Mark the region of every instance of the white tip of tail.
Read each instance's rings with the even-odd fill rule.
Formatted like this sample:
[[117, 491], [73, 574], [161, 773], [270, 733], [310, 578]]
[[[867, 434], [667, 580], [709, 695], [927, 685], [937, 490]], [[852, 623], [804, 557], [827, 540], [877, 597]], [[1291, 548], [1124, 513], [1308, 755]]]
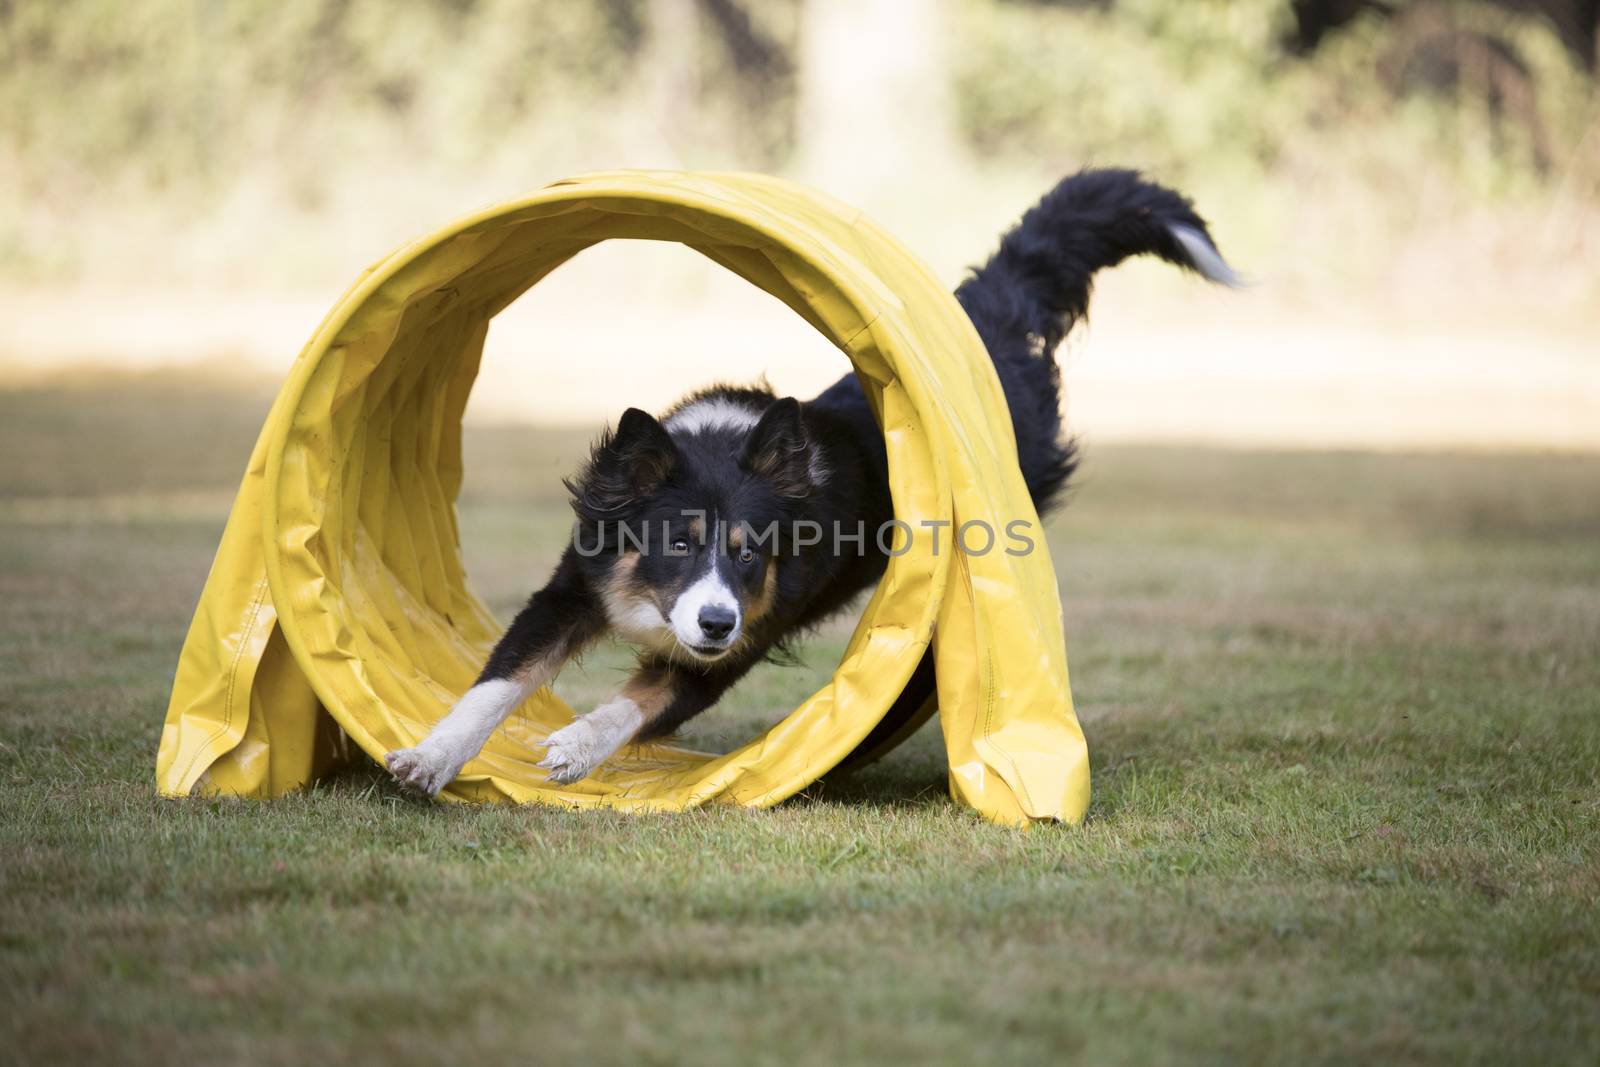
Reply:
[[1224, 259], [1204, 233], [1192, 227], [1173, 223], [1168, 229], [1183, 248], [1193, 266], [1202, 276], [1215, 283], [1235, 288], [1245, 285], [1243, 280]]

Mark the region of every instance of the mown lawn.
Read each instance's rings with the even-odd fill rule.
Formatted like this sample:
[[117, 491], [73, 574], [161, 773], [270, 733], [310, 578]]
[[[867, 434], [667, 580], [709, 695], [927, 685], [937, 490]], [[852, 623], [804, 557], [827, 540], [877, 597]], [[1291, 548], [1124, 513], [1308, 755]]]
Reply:
[[[1075, 695], [1094, 755], [1094, 802], [1086, 825], [1017, 832], [985, 824], [948, 801], [938, 731], [930, 727], [883, 762], [767, 812], [717, 809], [661, 818], [438, 806], [403, 797], [371, 766], [276, 803], [157, 799], [152, 782], [155, 744], [177, 651], [267, 396], [158, 379], [0, 396], [0, 1061], [319, 1062], [1042, 1062], [1068, 1054], [1089, 1062], [1594, 1062], [1600, 1018], [1600, 457], [1299, 454], [1094, 447], [1072, 506], [1050, 523], [1066, 606]], [[563, 519], [555, 477], [583, 435], [476, 430], [463, 515], [471, 571], [492, 606], [507, 612], [549, 564]], [[782, 712], [829, 671], [841, 634], [821, 635], [804, 668], [768, 669], [692, 731], [698, 744], [731, 744]], [[600, 655], [561, 685], [573, 700], [593, 700], [615, 681], [619, 656]]]

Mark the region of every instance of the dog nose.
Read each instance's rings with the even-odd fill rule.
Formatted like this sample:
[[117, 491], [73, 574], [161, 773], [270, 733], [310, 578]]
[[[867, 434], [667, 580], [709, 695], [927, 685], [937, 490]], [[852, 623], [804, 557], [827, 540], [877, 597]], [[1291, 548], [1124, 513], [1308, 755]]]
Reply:
[[698, 624], [703, 634], [708, 640], [719, 641], [727, 638], [732, 632], [737, 622], [737, 614], [726, 606], [708, 605], [701, 608], [698, 617]]

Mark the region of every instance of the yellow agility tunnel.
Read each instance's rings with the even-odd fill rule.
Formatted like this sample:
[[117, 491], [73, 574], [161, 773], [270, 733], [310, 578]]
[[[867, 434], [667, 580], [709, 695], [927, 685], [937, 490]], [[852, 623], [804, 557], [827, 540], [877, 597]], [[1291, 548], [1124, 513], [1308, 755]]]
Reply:
[[466, 587], [454, 504], [462, 479], [461, 420], [493, 316], [583, 248], [608, 239], [670, 240], [690, 247], [783, 301], [849, 357], [884, 429], [896, 517], [912, 527], [945, 522], [946, 538], [912, 537], [905, 553], [892, 557], [830, 682], [769, 730], [727, 755], [709, 755], [662, 743], [626, 748], [587, 779], [564, 787], [545, 780], [541, 740], [575, 716], [548, 688], [533, 694], [441, 797], [669, 811], [717, 801], [766, 807], [795, 794], [842, 761], [884, 717], [931, 642], [952, 795], [994, 821], [1081, 820], [1089, 798], [1088, 752], [1072, 708], [1056, 577], [1042, 536], [1029, 554], [954, 552], [947, 532], [965, 522], [1038, 521], [1019, 469], [1007, 405], [984, 346], [958, 303], [912, 254], [853, 209], [776, 178], [743, 174], [613, 172], [566, 180], [460, 220], [407, 245], [369, 269], [334, 307], [296, 361], [257, 441], [179, 661], [157, 760], [157, 786], [163, 794], [220, 793], [266, 798], [305, 786], [360, 749], [373, 758], [418, 743], [474, 680], [501, 628]]

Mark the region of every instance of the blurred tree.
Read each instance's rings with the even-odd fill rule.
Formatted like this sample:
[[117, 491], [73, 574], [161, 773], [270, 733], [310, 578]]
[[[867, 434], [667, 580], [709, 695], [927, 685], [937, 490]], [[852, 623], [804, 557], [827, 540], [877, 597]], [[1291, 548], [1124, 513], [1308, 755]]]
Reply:
[[700, 59], [707, 92], [702, 96], [709, 109], [722, 120], [719, 132], [734, 138], [736, 151], [744, 165], [775, 169], [786, 163], [795, 148], [798, 98], [796, 58], [802, 7], [801, 0], [697, 0], [707, 44]]
[[[1331, 33], [1365, 15], [1386, 20], [1392, 24], [1377, 70], [1383, 84], [1395, 95], [1429, 92], [1454, 96], [1462, 93], [1482, 102], [1491, 115], [1491, 128], [1502, 152], [1509, 149], [1504, 133], [1508, 125], [1520, 128], [1528, 142], [1535, 166], [1544, 171], [1552, 161], [1551, 140], [1540, 112], [1536, 80], [1525, 59], [1504, 34], [1493, 29], [1460, 24], [1461, 6], [1425, 0], [1404, 3], [1391, 0], [1292, 0], [1294, 23], [1285, 40], [1291, 53], [1309, 55]], [[1572, 56], [1589, 72], [1595, 72], [1597, 39], [1600, 35], [1600, 0], [1485, 0], [1486, 5], [1509, 13], [1539, 18], [1549, 25]]]
[[[1484, 0], [1493, 5], [1518, 14], [1538, 16], [1548, 23], [1571, 54], [1589, 71], [1595, 71], [1600, 40], [1600, 0]], [[1298, 54], [1306, 54], [1316, 48], [1328, 33], [1349, 23], [1364, 14], [1372, 13], [1382, 17], [1396, 17], [1422, 5], [1401, 3], [1394, 0], [1291, 0], [1295, 23], [1287, 39], [1290, 50]]]
[[697, 140], [699, 81], [699, 37], [695, 0], [649, 0], [644, 47], [639, 58], [638, 69], [648, 85], [647, 97], [651, 120], [649, 129], [661, 143], [646, 155], [661, 163], [682, 164], [686, 147]]
[[749, 10], [735, 0], [700, 0], [702, 9], [707, 14], [715, 32], [741, 78], [769, 94], [791, 86], [794, 74], [794, 63], [787, 46], [754, 21]]
[[[1460, 26], [1442, 3], [1422, 2], [1413, 4], [1395, 17], [1391, 39], [1377, 66], [1384, 84], [1396, 95], [1416, 92], [1463, 93], [1483, 102], [1491, 116], [1491, 132], [1503, 141], [1507, 123], [1519, 127], [1527, 137], [1535, 166], [1544, 171], [1551, 164], [1551, 144], [1538, 106], [1536, 85], [1531, 71], [1514, 46], [1496, 33]], [[1496, 144], [1498, 153], [1514, 149], [1514, 145]]]
[[1398, 189], [1422, 167], [1465, 199], [1548, 192], [1534, 164], [1546, 166], [1573, 198], [1600, 190], [1600, 136], [1594, 135], [1595, 0], [962, 0], [257, 0], [0, 0], [0, 277], [71, 277], [115, 256], [140, 263], [147, 244], [133, 231], [186, 233], [171, 270], [202, 275], [234, 257], [265, 219], [353, 217], [381, 194], [399, 215], [513, 192], [552, 174], [617, 165], [726, 166], [789, 172], [857, 200], [904, 203], [902, 189], [931, 190], [936, 179], [981, 180], [986, 190], [1099, 158], [1155, 168], [1175, 182], [1209, 181], [1224, 188], [1296, 189], [1336, 157], [1363, 188]]
[[926, 176], [947, 170], [958, 155], [950, 60], [951, 24], [946, 0], [903, 3], [898, 0], [806, 0], [800, 37], [799, 124], [799, 169], [813, 182], [845, 197], [862, 198], [914, 175]]

